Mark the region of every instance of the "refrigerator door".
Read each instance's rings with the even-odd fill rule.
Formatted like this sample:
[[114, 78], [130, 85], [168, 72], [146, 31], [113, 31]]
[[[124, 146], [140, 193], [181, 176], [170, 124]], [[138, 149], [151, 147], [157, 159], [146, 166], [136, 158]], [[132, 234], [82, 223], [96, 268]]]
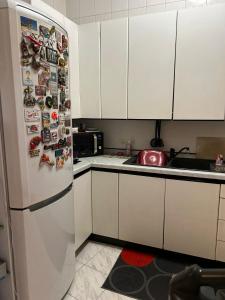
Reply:
[[19, 300], [61, 300], [69, 288], [74, 276], [75, 252], [75, 248], [73, 208], [73, 191], [70, 186], [65, 192], [64, 196], [57, 200], [57, 197], [52, 199], [53, 203], [43, 207], [34, 206], [29, 210], [21, 211], [11, 210], [12, 227], [16, 275], [16, 283]]
[[3, 45], [0, 51], [1, 58], [0, 71], [5, 76], [0, 76], [0, 86], [2, 97], [2, 116], [4, 129], [10, 208], [23, 209], [54, 196], [66, 188], [72, 181], [72, 160], [70, 98], [68, 72], [68, 40], [66, 32], [61, 25], [37, 12], [31, 7], [17, 4], [14, 8], [2, 9], [0, 13], [0, 33], [3, 39]]

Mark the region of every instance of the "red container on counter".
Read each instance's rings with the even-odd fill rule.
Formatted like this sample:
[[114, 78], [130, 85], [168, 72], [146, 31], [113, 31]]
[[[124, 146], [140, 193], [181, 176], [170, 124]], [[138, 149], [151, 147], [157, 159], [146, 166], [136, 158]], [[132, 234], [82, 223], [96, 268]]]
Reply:
[[162, 151], [149, 149], [147, 149], [140, 151], [138, 154], [138, 162], [140, 165], [147, 166], [161, 166], [161, 167], [166, 165], [168, 161], [168, 157], [166, 153], [167, 152]]

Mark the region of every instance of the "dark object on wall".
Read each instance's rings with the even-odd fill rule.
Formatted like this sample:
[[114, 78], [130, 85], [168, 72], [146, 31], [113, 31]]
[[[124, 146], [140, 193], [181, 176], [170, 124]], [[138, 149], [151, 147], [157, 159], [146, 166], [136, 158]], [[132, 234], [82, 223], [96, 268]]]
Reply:
[[156, 120], [155, 127], [155, 136], [150, 142], [151, 147], [155, 148], [159, 148], [164, 147], [164, 143], [160, 136], [161, 134], [161, 120]]

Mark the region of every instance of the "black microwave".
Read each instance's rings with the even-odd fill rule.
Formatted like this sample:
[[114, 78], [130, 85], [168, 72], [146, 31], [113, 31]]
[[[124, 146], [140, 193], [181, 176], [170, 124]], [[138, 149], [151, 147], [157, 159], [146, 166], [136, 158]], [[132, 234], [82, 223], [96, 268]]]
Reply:
[[73, 157], [74, 159], [82, 157], [87, 157], [91, 156], [102, 155], [104, 150], [104, 136], [103, 132], [97, 131], [87, 131], [85, 132], [74, 132], [73, 135]]

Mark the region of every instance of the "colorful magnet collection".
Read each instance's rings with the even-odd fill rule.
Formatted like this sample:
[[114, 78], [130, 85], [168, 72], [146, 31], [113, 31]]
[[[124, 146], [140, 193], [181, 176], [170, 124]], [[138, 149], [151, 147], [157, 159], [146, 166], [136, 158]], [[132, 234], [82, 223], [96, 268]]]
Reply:
[[28, 139], [28, 152], [31, 158], [39, 158], [39, 167], [46, 166], [51, 168], [62, 169], [68, 159], [72, 154], [71, 145], [72, 147], [71, 129], [71, 118], [70, 114], [71, 102], [69, 98], [68, 75], [68, 40], [65, 34], [53, 26], [52, 27], [43, 23], [40, 24], [35, 20], [22, 16], [20, 17], [21, 25], [21, 41], [20, 45], [21, 53], [21, 66], [23, 90], [24, 117]]

